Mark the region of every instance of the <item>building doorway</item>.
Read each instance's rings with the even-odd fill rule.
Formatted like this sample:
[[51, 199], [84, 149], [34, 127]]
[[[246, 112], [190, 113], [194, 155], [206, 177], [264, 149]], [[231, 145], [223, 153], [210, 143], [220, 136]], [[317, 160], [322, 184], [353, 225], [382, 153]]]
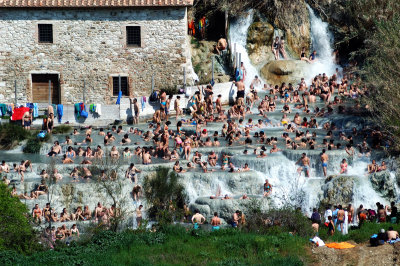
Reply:
[[[60, 89], [59, 74], [32, 74], [32, 101], [35, 103], [49, 103], [49, 96], [52, 104], [60, 104]], [[49, 80], [51, 85], [49, 90]]]

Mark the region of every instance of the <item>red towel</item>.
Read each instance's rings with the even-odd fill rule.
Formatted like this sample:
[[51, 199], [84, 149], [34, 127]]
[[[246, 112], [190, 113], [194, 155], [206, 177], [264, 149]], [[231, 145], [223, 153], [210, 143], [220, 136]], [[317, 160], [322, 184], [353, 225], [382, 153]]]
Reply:
[[24, 113], [29, 112], [29, 109], [31, 108], [25, 107], [21, 107], [19, 108], [15, 108], [13, 112], [11, 120], [15, 121], [18, 120], [22, 120]]

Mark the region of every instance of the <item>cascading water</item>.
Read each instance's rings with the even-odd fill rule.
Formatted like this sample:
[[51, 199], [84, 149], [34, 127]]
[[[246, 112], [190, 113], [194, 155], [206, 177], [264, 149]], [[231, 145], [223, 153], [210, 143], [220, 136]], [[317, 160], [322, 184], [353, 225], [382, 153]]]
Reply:
[[235, 19], [230, 24], [229, 32], [230, 42], [232, 52], [234, 52], [234, 47], [236, 43], [236, 52], [241, 53], [241, 63], [242, 61], [246, 70], [247, 74], [244, 82], [247, 89], [250, 86], [252, 81], [256, 75], [260, 78], [258, 71], [252, 64], [248, 55], [246, 47], [248, 29], [253, 21], [253, 17], [254, 11], [250, 10], [246, 15], [246, 16]]
[[311, 65], [308, 78], [310, 79], [319, 74], [325, 73], [329, 76], [333, 75], [336, 71], [336, 68], [340, 68], [335, 62], [333, 54], [333, 50], [332, 46], [333, 42], [333, 36], [328, 27], [329, 26], [327, 22], [323, 22], [321, 18], [317, 17], [317, 16], [311, 7], [307, 5], [309, 11], [310, 17], [311, 32], [312, 46], [312, 50], [315, 50], [317, 53], [317, 61]]

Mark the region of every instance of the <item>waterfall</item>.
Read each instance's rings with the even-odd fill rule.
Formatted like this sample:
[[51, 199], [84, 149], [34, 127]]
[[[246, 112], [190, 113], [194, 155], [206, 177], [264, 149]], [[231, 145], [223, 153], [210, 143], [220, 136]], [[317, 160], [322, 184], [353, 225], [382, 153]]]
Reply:
[[242, 61], [246, 70], [247, 74], [245, 78], [245, 84], [246, 88], [250, 87], [252, 81], [256, 75], [261, 79], [258, 71], [252, 64], [248, 55], [246, 47], [248, 29], [253, 21], [253, 17], [254, 11], [250, 10], [246, 15], [246, 16], [234, 19], [230, 24], [229, 33], [231, 49], [232, 53], [234, 52], [234, 47], [236, 43], [236, 52], [241, 53], [241, 63]]
[[333, 75], [339, 66], [335, 63], [333, 55], [333, 51], [334, 51], [332, 47], [333, 43], [333, 36], [328, 27], [329, 26], [327, 22], [323, 22], [322, 19], [317, 16], [311, 7], [307, 5], [309, 11], [311, 28], [312, 52], [314, 49], [317, 53], [317, 61], [312, 64], [309, 73], [309, 79], [310, 79], [319, 74], [325, 73], [329, 76]]

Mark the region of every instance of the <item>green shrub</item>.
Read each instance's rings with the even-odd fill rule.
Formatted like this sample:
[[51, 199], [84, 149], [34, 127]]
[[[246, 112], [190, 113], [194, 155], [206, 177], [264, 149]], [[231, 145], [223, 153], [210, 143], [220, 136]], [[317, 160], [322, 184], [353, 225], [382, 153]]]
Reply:
[[27, 218], [29, 216], [27, 208], [17, 197], [12, 197], [9, 188], [4, 184], [0, 182], [0, 250], [13, 250], [24, 253], [30, 253], [39, 248], [37, 241], [36, 235]]
[[184, 188], [182, 184], [179, 183], [178, 176], [167, 168], [159, 167], [156, 172], [156, 176], [148, 176], [146, 177], [143, 185], [145, 196], [150, 207], [149, 212], [149, 217], [157, 220], [161, 224], [166, 224], [171, 223], [175, 220], [180, 218], [183, 212], [182, 211], [185, 200]]
[[42, 146], [42, 142], [37, 139], [33, 138], [29, 139], [23, 149], [23, 152], [26, 153], [39, 153]]
[[54, 134], [65, 134], [70, 132], [74, 129], [70, 126], [68, 125], [60, 125], [56, 127], [55, 126], [52, 132]]
[[5, 123], [7, 124], [0, 125], [0, 148], [3, 149], [11, 149], [17, 145], [22, 141], [30, 137], [31, 133], [23, 128], [20, 124], [9, 123]]

